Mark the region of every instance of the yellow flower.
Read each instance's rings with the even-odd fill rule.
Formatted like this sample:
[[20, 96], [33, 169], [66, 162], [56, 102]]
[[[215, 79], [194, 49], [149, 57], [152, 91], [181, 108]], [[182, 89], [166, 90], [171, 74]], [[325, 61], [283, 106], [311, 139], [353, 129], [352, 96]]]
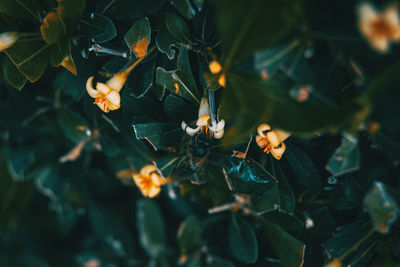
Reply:
[[0, 51], [2, 51], [10, 47], [18, 40], [19, 36], [17, 32], [5, 32], [0, 34]]
[[198, 120], [196, 122], [196, 128], [192, 128], [187, 125], [183, 120], [181, 126], [182, 128], [188, 135], [193, 136], [196, 134], [204, 132], [217, 139], [223, 138], [224, 132], [225, 120], [215, 121], [211, 119], [209, 108], [208, 99], [203, 97], [200, 104], [198, 116]]
[[267, 124], [260, 124], [257, 130], [258, 134], [256, 137], [256, 141], [258, 146], [264, 149], [267, 154], [271, 152], [272, 155], [278, 160], [280, 159], [285, 151], [286, 147], [283, 141], [287, 139], [290, 135], [290, 133], [277, 129], [271, 130], [271, 126]]
[[157, 169], [155, 165], [151, 164], [145, 166], [141, 169], [140, 173], [134, 173], [132, 176], [133, 180], [142, 193], [145, 197], [153, 198], [159, 194], [161, 190], [161, 186], [166, 184], [170, 182], [170, 178], [166, 179], [162, 178], [162, 177], [157, 171]]
[[396, 42], [400, 41], [400, 24], [399, 19], [398, 10], [397, 6], [390, 6], [386, 8], [383, 12], [377, 12], [370, 3], [364, 3], [359, 6], [358, 10], [359, 16], [359, 27], [361, 32], [364, 36], [369, 42], [371, 46], [380, 52], [387, 52], [389, 47], [389, 42], [392, 41]]

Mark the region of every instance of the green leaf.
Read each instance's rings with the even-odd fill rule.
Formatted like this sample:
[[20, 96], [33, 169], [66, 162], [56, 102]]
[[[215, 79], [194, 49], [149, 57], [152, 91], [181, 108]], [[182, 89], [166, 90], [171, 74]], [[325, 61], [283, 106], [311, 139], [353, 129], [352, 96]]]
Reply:
[[390, 195], [386, 190], [385, 185], [381, 182], [375, 182], [369, 192], [365, 195], [364, 200], [364, 204], [374, 223], [374, 226], [376, 230], [382, 233], [388, 233], [390, 230], [392, 224], [397, 220], [398, 214], [398, 208], [396, 203]]
[[180, 126], [181, 125], [177, 123], [159, 122], [155, 122], [153, 123], [144, 123], [134, 124], [133, 126], [137, 139], [145, 139], [152, 145], [155, 150], [159, 150], [163, 148], [168, 145], [173, 145], [178, 143], [182, 138], [183, 132]]
[[101, 0], [97, 5], [96, 10], [100, 13], [104, 13], [109, 14], [110, 17], [118, 19], [132, 19], [155, 13], [159, 9], [163, 6], [166, 0], [149, 0], [145, 1], [139, 0], [116, 0], [112, 2], [108, 0]]
[[157, 84], [182, 97], [187, 100], [193, 102], [200, 103], [199, 98], [199, 93], [196, 86], [190, 66], [188, 58], [188, 52], [185, 48], [181, 48], [178, 58], [178, 66], [177, 70], [171, 71], [166, 71], [163, 67], [158, 67], [156, 71], [156, 80]]
[[144, 96], [150, 89], [153, 85], [153, 80], [154, 80], [157, 57], [152, 57], [152, 58], [138, 65], [135, 69], [133, 74], [129, 76], [126, 82], [126, 87], [130, 89], [130, 91], [134, 96], [139, 98]]
[[257, 262], [258, 252], [258, 246], [256, 237], [253, 228], [244, 220], [237, 216], [233, 215], [229, 225], [229, 247], [232, 254], [238, 261], [249, 264]]
[[66, 137], [68, 138], [75, 143], [77, 143], [81, 141], [86, 138], [87, 138], [86, 131], [85, 129], [89, 129], [87, 121], [78, 113], [68, 110], [61, 110], [58, 115], [58, 117], [57, 121]]
[[207, 259], [207, 267], [234, 267], [235, 265], [231, 262], [227, 260], [225, 260], [215, 256], [209, 255]]
[[197, 111], [188, 103], [181, 98], [175, 95], [172, 95], [172, 94], [167, 96], [164, 102], [164, 108], [165, 112], [169, 118], [173, 121], [179, 122], [184, 121], [190, 121], [195, 120], [197, 115]]
[[44, 40], [49, 44], [53, 44], [57, 42], [62, 35], [64, 35], [65, 31], [66, 31], [64, 23], [61, 18], [57, 13], [52, 11], [48, 13], [44, 19], [40, 29], [41, 29], [41, 34]]
[[1, 1], [0, 2], [0, 13], [3, 13], [9, 16], [16, 17], [20, 19], [26, 20], [38, 23], [40, 23], [40, 20], [37, 14], [41, 14], [40, 10], [41, 11], [38, 5], [35, 0], [3, 0]]
[[147, 53], [148, 46], [151, 40], [151, 31], [150, 24], [147, 18], [145, 17], [141, 19], [140, 19], [134, 23], [134, 24], [125, 35], [124, 39], [127, 45], [133, 53], [135, 53], [136, 57], [139, 58], [145, 56]]
[[71, 48], [70, 41], [67, 39], [61, 39], [54, 44], [49, 47], [50, 60], [50, 64], [54, 67], [60, 66], [60, 65], [66, 56], [71, 53]]
[[222, 165], [225, 171], [228, 180], [231, 187], [233, 191], [243, 193], [247, 193], [262, 192], [267, 190], [277, 183], [276, 178], [263, 168], [255, 161], [249, 158], [245, 159], [238, 158], [229, 156], [224, 156]]
[[164, 178], [166, 178], [170, 177], [173, 172], [178, 164], [179, 162], [179, 157], [169, 155], [160, 158], [155, 161], [155, 164], [158, 170]]
[[156, 37], [156, 45], [159, 51], [167, 55], [168, 59], [170, 60], [174, 59], [176, 51], [173, 48], [173, 46], [177, 46], [174, 38], [168, 31], [168, 30], [165, 24], [162, 24]]
[[358, 141], [356, 137], [348, 136], [343, 136], [341, 145], [337, 148], [332, 156], [329, 160], [325, 168], [335, 176], [339, 176], [350, 172], [357, 171], [360, 165], [360, 152], [358, 146]]
[[186, 255], [192, 251], [195, 247], [199, 245], [200, 238], [201, 232], [201, 226], [199, 220], [194, 215], [187, 217], [180, 225], [178, 229], [177, 235], [177, 239], [180, 249], [180, 253]]
[[65, 24], [67, 31], [68, 32], [72, 32], [76, 30], [75, 28], [76, 26], [79, 22], [83, 12], [85, 10], [86, 0], [57, 0], [58, 3], [57, 12], [61, 17]]
[[19, 70], [29, 81], [34, 82], [38, 80], [41, 77], [45, 70], [49, 59], [48, 46], [46, 43], [41, 40], [32, 40], [27, 39], [23, 40], [19, 40], [12, 46], [5, 51], [5, 52]]
[[278, 187], [279, 183], [275, 184], [270, 188], [258, 194], [253, 194], [251, 197], [251, 201], [255, 210], [260, 213], [267, 212], [273, 210], [274, 210], [280, 206], [280, 195], [278, 189]]
[[261, 220], [271, 245], [277, 255], [285, 266], [290, 267], [295, 267], [302, 266], [304, 262], [304, 257], [306, 246], [300, 241], [285, 231], [279, 226], [275, 224], [269, 222], [265, 220]]
[[87, 37], [93, 42], [98, 43], [102, 43], [107, 42], [113, 39], [117, 34], [114, 24], [109, 18], [104, 16], [105, 15], [97, 14], [91, 14], [89, 19], [83, 24], [87, 33]]
[[164, 253], [166, 242], [166, 235], [164, 223], [161, 213], [155, 201], [148, 199], [142, 199], [137, 202], [137, 228], [139, 237], [140, 245], [144, 248], [148, 255], [154, 258], [158, 258], [162, 254]]
[[5, 80], [12, 86], [20, 91], [22, 90], [22, 89], [25, 85], [27, 81], [27, 80], [20, 72], [16, 67], [8, 58], [4, 58], [2, 62], [2, 69]]
[[281, 167], [277, 163], [278, 167], [276, 171], [276, 175], [278, 180], [278, 188], [280, 196], [280, 208], [288, 212], [293, 212], [295, 208], [296, 202], [296, 200], [292, 189]]
[[300, 199], [307, 200], [311, 200], [318, 196], [322, 189], [321, 179], [317, 170], [314, 164], [310, 158], [301, 150], [292, 144], [288, 145], [285, 153], [287, 161], [292, 169], [293, 173], [297, 178], [297, 182], [301, 188], [301, 194]]
[[167, 28], [172, 36], [175, 38], [178, 43], [179, 44], [184, 46], [191, 45], [192, 41], [191, 40], [191, 36], [190, 31], [186, 23], [182, 18], [175, 14], [171, 13], [167, 13], [166, 16], [166, 24]]
[[286, 36], [288, 32], [292, 29], [296, 22], [299, 2], [295, 1], [285, 0], [282, 2], [257, 0], [248, 2], [237, 0], [223, 0], [217, 2], [217, 20], [223, 43], [223, 54], [224, 64], [229, 67], [234, 63], [241, 59], [245, 58], [254, 52], [269, 46]]
[[276, 209], [276, 210], [269, 211], [262, 214], [266, 220], [280, 226], [282, 228], [286, 230], [298, 230], [304, 227], [304, 222], [298, 218], [295, 214], [286, 212], [286, 211]]
[[173, 6], [177, 8], [180, 13], [189, 20], [193, 18], [196, 13], [192, 6], [191, 5], [189, 0], [170, 0], [170, 2]]

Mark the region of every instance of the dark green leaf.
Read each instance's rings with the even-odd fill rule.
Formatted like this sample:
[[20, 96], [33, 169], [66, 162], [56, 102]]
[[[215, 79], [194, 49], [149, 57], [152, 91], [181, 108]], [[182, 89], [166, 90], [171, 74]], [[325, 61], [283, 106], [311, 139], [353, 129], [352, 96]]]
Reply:
[[271, 245], [278, 256], [284, 265], [288, 267], [296, 267], [301, 266], [304, 262], [304, 258], [306, 246], [300, 241], [286, 232], [279, 226], [270, 222], [263, 220], [264, 229], [267, 235]]
[[232, 219], [229, 226], [229, 247], [232, 254], [238, 261], [245, 263], [254, 263], [257, 261], [258, 253], [258, 246], [256, 237], [253, 228], [244, 220], [237, 216], [232, 215]]
[[280, 195], [278, 189], [278, 187], [279, 181], [278, 184], [273, 185], [270, 189], [268, 189], [261, 193], [252, 195], [251, 200], [255, 210], [261, 213], [270, 211], [275, 209], [279, 207], [280, 205]]
[[85, 138], [87, 138], [86, 130], [84, 129], [88, 129], [88, 124], [86, 120], [79, 114], [73, 111], [67, 110], [61, 110], [58, 116], [58, 123], [63, 131], [63, 132], [67, 138], [76, 143], [81, 141]]
[[62, 39], [49, 47], [50, 59], [50, 64], [54, 67], [60, 66], [65, 57], [71, 53], [71, 48], [70, 41], [67, 39]]
[[171, 95], [173, 94], [167, 96], [164, 102], [164, 108], [165, 112], [169, 118], [173, 121], [181, 122], [182, 121], [190, 121], [196, 119], [197, 114], [195, 109], [181, 98], [175, 95]]
[[148, 199], [142, 199], [137, 202], [137, 228], [139, 236], [139, 241], [142, 246], [151, 257], [156, 258], [160, 256], [164, 252], [166, 243], [166, 235], [164, 223], [162, 216], [158, 207], [155, 201]]
[[126, 33], [124, 38], [127, 45], [133, 53], [135, 53], [136, 57], [139, 58], [145, 56], [147, 53], [147, 49], [149, 44], [151, 40], [151, 31], [150, 24], [147, 18], [146, 17], [141, 19], [140, 19], [134, 23], [134, 24], [127, 33]]
[[360, 161], [360, 153], [358, 147], [358, 143], [356, 137], [348, 136], [343, 136], [341, 145], [336, 150], [328, 162], [326, 167], [328, 171], [329, 171], [335, 176], [339, 176], [359, 169]]
[[75, 28], [76, 26], [79, 22], [83, 12], [85, 10], [86, 0], [57, 0], [58, 3], [57, 12], [61, 17], [65, 24], [67, 31], [68, 32], [72, 32], [76, 30]]
[[235, 265], [231, 262], [227, 260], [225, 260], [215, 256], [209, 256], [207, 260], [207, 267], [234, 267]]
[[276, 210], [269, 211], [265, 213], [262, 213], [265, 219], [277, 225], [286, 230], [297, 230], [303, 227], [304, 227], [304, 222], [298, 218], [295, 214], [286, 212], [286, 211], [276, 209]]
[[144, 96], [150, 89], [153, 85], [153, 82], [155, 73], [156, 61], [157, 57], [153, 57], [147, 61], [138, 65], [135, 69], [133, 74], [129, 76], [126, 83], [126, 87], [130, 89], [130, 91], [134, 96], [139, 98]]
[[159, 51], [167, 55], [168, 59], [170, 60], [174, 59], [176, 51], [173, 48], [173, 46], [177, 46], [173, 37], [168, 31], [168, 30], [165, 24], [162, 24], [157, 35], [156, 40], [156, 44]]
[[2, 68], [4, 77], [7, 82], [15, 88], [21, 91], [22, 89], [25, 85], [27, 81], [27, 80], [20, 72], [16, 67], [8, 58], [4, 58], [2, 63]]
[[86, 27], [87, 36], [92, 42], [97, 43], [102, 43], [107, 42], [111, 40], [117, 35], [115, 27], [113, 22], [108, 18], [100, 14], [91, 14], [90, 18], [84, 23], [85, 29]]
[[57, 42], [62, 35], [64, 35], [65, 31], [66, 31], [64, 23], [60, 16], [55, 12], [53, 11], [48, 13], [44, 19], [42, 24], [41, 27], [41, 34], [44, 40], [49, 44], [53, 44]]
[[41, 77], [45, 70], [49, 59], [48, 46], [46, 43], [40, 40], [32, 40], [26, 39], [17, 41], [13, 46], [5, 50], [6, 53], [16, 66], [19, 70], [29, 81], [34, 82], [38, 80]]
[[299, 2], [295, 1], [286, 0], [282, 2], [275, 2], [259, 0], [248, 2], [237, 0], [233, 1], [227, 0], [217, 1], [217, 19], [223, 43], [223, 52], [224, 63], [229, 66], [236, 61], [245, 58], [257, 50], [265, 48], [273, 44], [284, 37], [292, 28], [295, 24], [297, 16]]
[[190, 216], [185, 219], [180, 225], [178, 229], [177, 236], [177, 240], [179, 244], [180, 248], [180, 253], [186, 255], [199, 244], [201, 232], [201, 226], [199, 220], [194, 216]]
[[192, 19], [196, 12], [195, 11], [191, 5], [189, 0], [170, 0], [170, 3], [178, 9], [180, 13], [188, 19]]
[[390, 230], [392, 224], [396, 221], [398, 214], [398, 208], [394, 200], [386, 190], [385, 185], [381, 182], [375, 182], [369, 192], [365, 195], [364, 200], [364, 204], [368, 212], [373, 220], [375, 229], [382, 233], [388, 233]]
[[149, 0], [145, 1], [139, 0], [116, 0], [110, 3], [110, 0], [101, 0], [97, 5], [96, 9], [100, 14], [105, 13], [110, 15], [110, 17], [118, 19], [131, 19], [141, 17], [155, 12], [164, 5], [166, 0]]
[[16, 17], [20, 19], [31, 21], [38, 23], [40, 22], [40, 20], [37, 14], [39, 13], [40, 15], [40, 10], [38, 5], [35, 0], [4, 0], [0, 1], [0, 13], [2, 13], [6, 14], [10, 16]]
[[165, 156], [160, 158], [155, 161], [155, 164], [158, 170], [164, 178], [168, 178], [172, 174], [176, 167], [179, 161], [179, 157], [173, 156]]
[[310, 200], [318, 196], [322, 189], [321, 179], [317, 170], [314, 164], [310, 158], [302, 151], [298, 148], [292, 144], [288, 145], [285, 153], [288, 162], [291, 167], [294, 174], [297, 178], [297, 183], [301, 186], [302, 190], [300, 198], [304, 200]]
[[171, 35], [175, 38], [178, 43], [179, 44], [185, 46], [192, 44], [190, 31], [185, 21], [180, 17], [179, 16], [172, 13], [167, 13], [166, 16], [166, 25]]
[[135, 124], [133, 125], [136, 136], [139, 139], [145, 139], [152, 145], [155, 150], [159, 150], [168, 145], [177, 144], [182, 138], [183, 132], [180, 126], [180, 124], [176, 123], [169, 123], [156, 122], [152, 123]]
[[186, 49], [181, 48], [180, 53], [178, 59], [178, 69], [173, 71], [167, 71], [161, 67], [157, 67], [156, 74], [157, 84], [182, 97], [188, 100], [193, 102], [200, 103], [199, 98], [199, 94], [196, 87], [190, 67], [188, 60], [188, 54]]

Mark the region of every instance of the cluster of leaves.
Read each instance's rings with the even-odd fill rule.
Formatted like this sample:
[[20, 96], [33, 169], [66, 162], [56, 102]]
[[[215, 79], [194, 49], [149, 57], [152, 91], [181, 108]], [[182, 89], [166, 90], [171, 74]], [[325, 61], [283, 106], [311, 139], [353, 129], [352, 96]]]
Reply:
[[[19, 40], [1, 55], [2, 72], [0, 99], [0, 262], [2, 266], [108, 266], [321, 266], [329, 262], [355, 266], [394, 266], [400, 263], [400, 237], [397, 219], [400, 196], [400, 137], [397, 78], [400, 70], [399, 47], [393, 46], [389, 54], [376, 53], [357, 29], [357, 1], [284, 0], [280, 1], [120, 0], [0, 0], [0, 30], [19, 32]], [[210, 95], [215, 99], [214, 113], [226, 121], [225, 137], [220, 141], [214, 141], [201, 168], [185, 174], [187, 149], [193, 141], [181, 130], [181, 121], [195, 122], [201, 98]], [[107, 79], [137, 59], [144, 59], [132, 72], [121, 92], [121, 109], [104, 114], [84, 92], [88, 76], [96, 75], [95, 79]], [[285, 154], [279, 162], [266, 154], [251, 140], [258, 125], [265, 122], [292, 133], [286, 144]], [[154, 162], [165, 177], [171, 176], [174, 181], [163, 187], [161, 195], [154, 200], [144, 199], [128, 175]], [[217, 81], [220, 75], [209, 73], [208, 65], [211, 60], [220, 61], [227, 86], [222, 88]], [[189, 175], [196, 182], [207, 182], [200, 185], [190, 183]]]

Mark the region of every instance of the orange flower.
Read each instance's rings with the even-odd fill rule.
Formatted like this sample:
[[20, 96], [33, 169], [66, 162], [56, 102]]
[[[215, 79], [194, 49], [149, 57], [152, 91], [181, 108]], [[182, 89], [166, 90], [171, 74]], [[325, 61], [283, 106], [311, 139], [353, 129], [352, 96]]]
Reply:
[[161, 191], [161, 186], [166, 184], [170, 182], [170, 178], [166, 179], [162, 178], [162, 177], [157, 171], [157, 169], [155, 165], [151, 164], [145, 166], [141, 169], [140, 173], [134, 173], [132, 176], [133, 180], [144, 196], [147, 197], [152, 198], [158, 195]]
[[370, 3], [364, 3], [359, 6], [358, 10], [359, 16], [359, 27], [361, 32], [364, 36], [369, 42], [371, 46], [380, 52], [387, 52], [389, 47], [390, 41], [396, 42], [400, 41], [400, 24], [399, 19], [398, 10], [397, 6], [390, 6], [386, 8], [383, 12], [377, 12]]
[[[212, 74], [217, 74], [221, 73], [222, 69], [222, 67], [220, 63], [218, 61], [214, 60], [209, 63], [209, 69]], [[222, 73], [219, 77], [217, 82], [220, 86], [225, 87], [226, 85], [226, 77], [225, 73]]]
[[271, 126], [268, 124], [260, 124], [257, 130], [258, 134], [256, 137], [256, 141], [258, 146], [264, 149], [267, 154], [271, 152], [272, 155], [278, 160], [281, 158], [286, 148], [285, 144], [282, 142], [290, 136], [290, 133], [277, 129], [271, 130]]

